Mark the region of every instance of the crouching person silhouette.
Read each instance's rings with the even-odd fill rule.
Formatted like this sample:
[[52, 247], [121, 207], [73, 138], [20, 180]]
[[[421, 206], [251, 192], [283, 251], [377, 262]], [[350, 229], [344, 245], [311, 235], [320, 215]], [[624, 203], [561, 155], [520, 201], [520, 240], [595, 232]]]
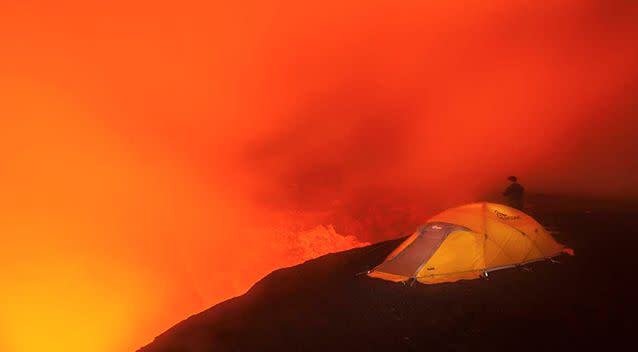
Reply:
[[524, 196], [524, 188], [518, 181], [516, 176], [511, 176], [507, 179], [512, 183], [504, 190], [503, 194], [506, 198], [507, 205], [511, 207], [519, 210], [523, 210]]

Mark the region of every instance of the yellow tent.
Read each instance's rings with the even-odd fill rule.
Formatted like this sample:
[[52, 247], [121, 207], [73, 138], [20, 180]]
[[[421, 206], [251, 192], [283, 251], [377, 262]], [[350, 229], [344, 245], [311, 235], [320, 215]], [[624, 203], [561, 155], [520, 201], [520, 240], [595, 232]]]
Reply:
[[430, 219], [427, 223], [408, 238], [387, 257], [385, 261], [368, 273], [369, 276], [398, 282], [412, 279], [428, 284], [477, 278], [491, 271], [513, 267], [527, 263], [549, 259], [562, 253], [574, 254], [572, 250], [556, 242], [543, 226], [521, 211], [500, 204], [488, 203], [473, 203], [444, 211]]

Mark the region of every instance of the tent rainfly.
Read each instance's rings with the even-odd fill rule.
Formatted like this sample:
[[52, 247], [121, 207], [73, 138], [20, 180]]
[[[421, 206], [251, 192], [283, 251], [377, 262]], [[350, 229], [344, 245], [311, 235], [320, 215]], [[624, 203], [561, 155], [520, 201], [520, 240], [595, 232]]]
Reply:
[[431, 284], [477, 278], [491, 271], [514, 267], [537, 261], [546, 260], [564, 253], [573, 255], [573, 250], [559, 243], [533, 218], [520, 211], [503, 205], [491, 203], [474, 203], [446, 210], [435, 216], [402, 243], [379, 265], [368, 273], [368, 276], [398, 282], [414, 279], [422, 283]]

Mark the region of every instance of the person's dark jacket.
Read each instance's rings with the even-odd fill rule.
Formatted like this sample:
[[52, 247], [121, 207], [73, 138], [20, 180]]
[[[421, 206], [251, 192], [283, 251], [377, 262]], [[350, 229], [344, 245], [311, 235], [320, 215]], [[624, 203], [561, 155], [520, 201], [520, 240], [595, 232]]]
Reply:
[[508, 205], [512, 207], [517, 209], [522, 210], [523, 206], [523, 202], [524, 190], [523, 186], [516, 182], [514, 182], [508, 186], [502, 194], [507, 198]]

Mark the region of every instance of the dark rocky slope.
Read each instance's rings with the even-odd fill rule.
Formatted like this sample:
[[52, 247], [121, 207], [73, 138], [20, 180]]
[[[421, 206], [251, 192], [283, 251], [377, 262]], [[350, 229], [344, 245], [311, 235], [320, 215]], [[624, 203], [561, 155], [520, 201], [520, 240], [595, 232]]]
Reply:
[[244, 295], [219, 304], [178, 324], [158, 337], [140, 352], [243, 351], [410, 351], [542, 350], [593, 348], [609, 349], [620, 347], [627, 343], [636, 321], [635, 303], [636, 259], [638, 255], [638, 208], [631, 202], [568, 201], [539, 197], [532, 211], [537, 219], [554, 229], [559, 229], [558, 240], [574, 248], [576, 257], [559, 257], [560, 263], [541, 262], [528, 266], [532, 270], [510, 269], [492, 273], [489, 278], [434, 285], [392, 283], [359, 275], [381, 261], [401, 240], [388, 241], [363, 248], [327, 255], [294, 267], [277, 270], [258, 282]]

